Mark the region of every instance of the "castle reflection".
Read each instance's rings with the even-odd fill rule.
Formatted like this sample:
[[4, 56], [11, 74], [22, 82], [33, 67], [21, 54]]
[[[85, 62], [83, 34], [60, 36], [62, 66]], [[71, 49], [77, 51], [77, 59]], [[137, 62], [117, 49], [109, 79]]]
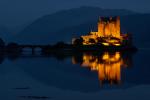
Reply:
[[[112, 84], [118, 84], [122, 83], [123, 80], [125, 75], [122, 74], [124, 74], [123, 71], [125, 68], [130, 68], [128, 67], [133, 66], [132, 63], [132, 59], [133, 53], [131, 52], [102, 52], [104, 53], [96, 52], [70, 52], [64, 53], [65, 52], [60, 52], [58, 53], [54, 53], [48, 56], [49, 58], [54, 57], [58, 60], [62, 60], [62, 61], [67, 58], [71, 58], [72, 56], [72, 63], [75, 64], [80, 64], [81, 67], [87, 68], [91, 70], [93, 72], [97, 72], [98, 74], [98, 78], [101, 84], [109, 83]], [[32, 55], [14, 54], [7, 54], [9, 55], [0, 54], [0, 63], [1, 65], [5, 58], [7, 58], [12, 61], [17, 60], [15, 59], [23, 58], [44, 57], [46, 56], [38, 55]]]
[[112, 53], [106, 52], [103, 53], [98, 55], [89, 53], [83, 53], [82, 55], [78, 56], [73, 56], [72, 59], [72, 63], [74, 64], [78, 64], [79, 62], [81, 66], [86, 68], [90, 68], [91, 71], [96, 71], [98, 73], [98, 77], [100, 81], [101, 85], [102, 84], [106, 82], [109, 82], [111, 84], [120, 84], [121, 82], [121, 70], [124, 68], [126, 68], [132, 65], [132, 56], [131, 56], [128, 54], [123, 54], [119, 52], [114, 52]]

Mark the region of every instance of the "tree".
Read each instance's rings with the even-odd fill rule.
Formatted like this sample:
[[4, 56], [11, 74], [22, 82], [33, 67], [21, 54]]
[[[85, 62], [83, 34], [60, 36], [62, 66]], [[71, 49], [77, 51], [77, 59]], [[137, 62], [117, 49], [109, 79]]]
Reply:
[[4, 41], [0, 38], [0, 48], [4, 48], [5, 46], [5, 45]]
[[65, 47], [67, 45], [62, 41], [58, 42], [55, 46], [55, 47], [60, 48]]
[[16, 43], [9, 43], [7, 46], [7, 48], [12, 49], [18, 48], [18, 44]]
[[12, 53], [17, 53], [21, 52], [21, 49], [17, 43], [9, 43], [6, 47], [7, 52]]
[[73, 44], [76, 45], [82, 45], [83, 43], [83, 38], [82, 37], [80, 38], [75, 40]]

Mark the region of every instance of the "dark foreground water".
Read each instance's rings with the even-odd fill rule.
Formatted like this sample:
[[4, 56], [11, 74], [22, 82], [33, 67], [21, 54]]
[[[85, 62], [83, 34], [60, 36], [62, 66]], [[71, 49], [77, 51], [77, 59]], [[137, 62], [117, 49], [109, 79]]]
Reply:
[[[95, 93], [101, 91], [108, 90], [108, 91], [112, 90], [116, 90], [132, 88], [137, 86], [146, 85], [150, 85], [150, 57], [150, 49], [140, 49], [139, 51], [133, 54], [131, 53], [124, 53], [116, 52], [110, 53], [106, 52], [102, 53], [90, 53], [66, 54], [62, 55], [62, 54], [53, 55], [49, 57], [37, 56], [32, 56], [29, 54], [20, 55], [19, 57], [13, 57], [3, 56], [0, 58], [1, 62], [0, 67], [1, 93], [0, 95], [3, 96], [3, 100], [15, 98], [18, 100], [21, 100], [17, 98], [21, 96], [24, 100], [33, 99], [42, 99], [42, 97], [38, 97], [40, 93], [36, 97], [32, 97], [36, 93], [42, 91], [43, 94], [40, 96], [46, 96], [51, 89], [51, 94], [56, 91], [50, 88], [56, 88], [62, 91], [75, 91], [83, 93]], [[49, 98], [45, 97], [45, 99], [51, 99]]]

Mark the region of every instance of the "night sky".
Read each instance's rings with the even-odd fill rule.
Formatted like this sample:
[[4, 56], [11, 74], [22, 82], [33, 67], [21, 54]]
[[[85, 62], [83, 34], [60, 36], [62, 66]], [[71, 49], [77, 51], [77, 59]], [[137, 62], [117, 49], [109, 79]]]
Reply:
[[0, 25], [13, 26], [18, 26], [22, 24], [25, 24], [37, 18], [50, 13], [64, 9], [75, 8], [75, 7], [86, 6], [95, 6], [103, 8], [116, 9], [127, 9], [132, 10], [137, 12], [148, 13], [150, 12], [150, 0], [0, 0]]

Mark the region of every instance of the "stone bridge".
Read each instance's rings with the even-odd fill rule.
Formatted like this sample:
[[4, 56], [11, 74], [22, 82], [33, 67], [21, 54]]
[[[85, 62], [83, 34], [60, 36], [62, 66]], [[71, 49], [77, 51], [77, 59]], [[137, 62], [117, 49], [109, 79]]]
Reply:
[[32, 50], [32, 54], [34, 54], [36, 49], [41, 49], [42, 50], [47, 47], [50, 47], [50, 45], [19, 45], [19, 48], [23, 50], [24, 49], [28, 48]]

